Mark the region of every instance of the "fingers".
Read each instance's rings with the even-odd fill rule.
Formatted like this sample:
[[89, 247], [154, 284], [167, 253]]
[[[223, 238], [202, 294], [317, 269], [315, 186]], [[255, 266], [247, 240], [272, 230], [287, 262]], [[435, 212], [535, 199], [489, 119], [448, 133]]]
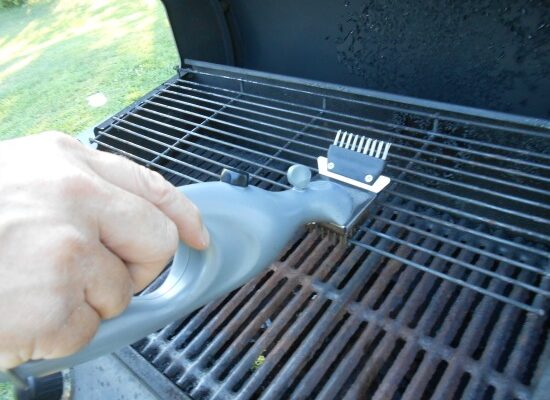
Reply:
[[195, 205], [159, 174], [122, 157], [99, 151], [92, 151], [88, 161], [91, 168], [105, 180], [148, 201], [156, 206], [176, 224], [180, 238], [189, 245], [198, 249], [203, 249], [207, 247], [209, 242], [208, 232], [202, 223], [199, 211]]
[[85, 265], [87, 275], [85, 292], [86, 300], [99, 315], [103, 319], [109, 319], [121, 313], [128, 305], [134, 292], [131, 276], [124, 262], [101, 244], [99, 242], [92, 251], [94, 252], [93, 265]]
[[174, 223], [160, 210], [144, 199], [114, 186], [110, 185], [110, 199], [108, 206], [98, 211], [98, 221], [101, 242], [113, 253], [122, 259], [126, 264], [130, 266], [129, 271], [135, 290], [141, 290], [159, 274], [173, 256], [177, 248], [178, 242], [178, 232]]
[[18, 356], [12, 352], [0, 352], [0, 371], [3, 370], [7, 370], [15, 367], [21, 364], [21, 363], [25, 361], [26, 360], [23, 360]]

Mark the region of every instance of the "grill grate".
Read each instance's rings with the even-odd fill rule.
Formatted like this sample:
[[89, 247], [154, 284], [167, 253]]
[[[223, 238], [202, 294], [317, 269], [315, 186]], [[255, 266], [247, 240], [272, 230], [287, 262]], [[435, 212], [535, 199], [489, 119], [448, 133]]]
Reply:
[[[277, 398], [288, 396], [331, 398], [463, 398], [481, 397], [526, 399], [531, 396], [533, 375], [547, 340], [549, 280], [547, 266], [550, 239], [548, 232], [550, 138], [548, 128], [420, 106], [361, 94], [207, 67], [195, 66], [98, 128], [95, 141], [104, 149], [120, 153], [159, 170], [175, 185], [218, 179], [222, 168], [228, 166], [249, 171], [253, 184], [271, 190], [286, 189], [285, 171], [293, 162], [315, 167], [315, 156], [324, 154], [338, 128], [394, 143], [386, 171], [394, 183], [379, 196], [368, 217], [346, 247], [334, 236], [312, 228], [296, 241], [269, 271], [230, 295], [161, 330], [135, 345], [153, 364], [195, 398]], [[261, 367], [254, 364], [260, 355], [266, 358]]]

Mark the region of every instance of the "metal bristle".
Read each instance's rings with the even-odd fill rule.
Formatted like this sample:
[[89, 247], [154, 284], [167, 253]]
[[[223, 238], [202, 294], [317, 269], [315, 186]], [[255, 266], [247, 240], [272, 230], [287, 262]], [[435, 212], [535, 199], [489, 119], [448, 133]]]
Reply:
[[343, 148], [384, 160], [386, 160], [391, 144], [380, 140], [369, 138], [365, 136], [357, 135], [352, 134], [346, 131], [338, 130], [335, 137], [333, 144]]
[[333, 145], [338, 145], [338, 141], [342, 131], [340, 130], [338, 130], [334, 140]]
[[386, 144], [381, 158], [382, 160], [386, 160], [389, 150], [391, 146], [391, 143], [386, 142]]

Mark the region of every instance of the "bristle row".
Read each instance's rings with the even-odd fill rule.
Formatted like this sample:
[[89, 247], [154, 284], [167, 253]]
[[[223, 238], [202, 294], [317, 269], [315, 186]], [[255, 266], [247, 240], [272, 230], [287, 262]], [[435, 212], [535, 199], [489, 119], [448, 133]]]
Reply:
[[338, 130], [333, 143], [334, 145], [360, 153], [381, 159], [386, 160], [391, 144], [391, 143], [362, 136], [349, 133], [346, 131]]

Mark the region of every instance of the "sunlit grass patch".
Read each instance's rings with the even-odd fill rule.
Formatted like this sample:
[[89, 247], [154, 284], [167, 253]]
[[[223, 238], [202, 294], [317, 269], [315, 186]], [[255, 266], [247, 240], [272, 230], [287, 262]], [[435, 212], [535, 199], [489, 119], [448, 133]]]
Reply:
[[[53, 129], [75, 134], [113, 114], [173, 75], [173, 68], [179, 61], [169, 26], [160, 0], [76, 0], [40, 1], [34, 0], [24, 7], [0, 10], [0, 140]], [[100, 92], [105, 98], [104, 104], [92, 103], [87, 99]]]

